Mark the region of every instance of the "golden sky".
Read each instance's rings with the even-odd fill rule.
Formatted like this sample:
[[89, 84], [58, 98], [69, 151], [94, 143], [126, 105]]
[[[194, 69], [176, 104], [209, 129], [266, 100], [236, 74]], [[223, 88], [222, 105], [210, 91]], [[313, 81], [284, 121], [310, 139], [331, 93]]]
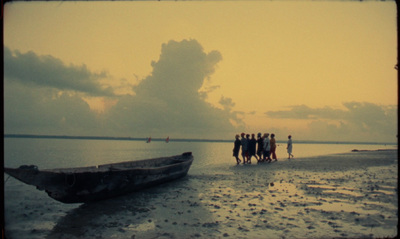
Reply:
[[[396, 130], [397, 117], [393, 117], [393, 110], [397, 110], [397, 72], [394, 68], [397, 61], [396, 28], [396, 2], [299, 1], [229, 1], [185, 2], [181, 1], [119, 2], [106, 2], [20, 2], [6, 3], [4, 10], [4, 45], [15, 55], [17, 50], [22, 55], [32, 52], [41, 59], [48, 56], [63, 63], [65, 67], [83, 67], [94, 74], [106, 74], [97, 80], [102, 87], [111, 87], [115, 95], [137, 94], [132, 86], [138, 85], [154, 73], [153, 63], [159, 61], [163, 45], [171, 41], [196, 40], [206, 54], [216, 51], [220, 53], [221, 59], [216, 61], [212, 72], [208, 74], [200, 91], [207, 92], [207, 102], [222, 110], [224, 106], [219, 103], [222, 97], [230, 102], [230, 109], [244, 124], [238, 123], [237, 132], [246, 131], [255, 133], [273, 130], [285, 134], [297, 132], [298, 138], [321, 139], [339, 137], [328, 130], [319, 136], [320, 129], [335, 128], [343, 133], [355, 123], [357, 117], [366, 117], [359, 111], [371, 112], [368, 107], [374, 107], [380, 119], [387, 117], [387, 121], [383, 122], [386, 136], [378, 139], [382, 141], [395, 141], [396, 137], [388, 133]], [[90, 104], [91, 109], [101, 114], [116, 105], [121, 98], [87, 95], [79, 96]], [[358, 137], [348, 136], [348, 140], [364, 140], [382, 136], [382, 130], [370, 128], [375, 122], [365, 122], [363, 128], [375, 132]], [[346, 114], [342, 119], [331, 116], [335, 111]], [[220, 138], [230, 138], [232, 135], [225, 135]]]

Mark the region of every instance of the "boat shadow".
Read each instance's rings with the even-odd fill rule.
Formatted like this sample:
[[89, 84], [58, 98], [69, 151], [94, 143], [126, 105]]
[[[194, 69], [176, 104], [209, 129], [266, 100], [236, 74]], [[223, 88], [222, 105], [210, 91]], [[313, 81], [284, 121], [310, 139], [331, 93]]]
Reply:
[[209, 210], [199, 203], [199, 191], [204, 190], [196, 188], [196, 178], [188, 176], [182, 179], [128, 194], [123, 196], [91, 203], [85, 203], [76, 208], [69, 211], [66, 216], [62, 217], [53, 228], [46, 238], [107, 238], [111, 237], [122, 238], [151, 238], [158, 237], [168, 232], [180, 235], [185, 232], [185, 227], [192, 226], [197, 222], [202, 221], [206, 221], [212, 216]]

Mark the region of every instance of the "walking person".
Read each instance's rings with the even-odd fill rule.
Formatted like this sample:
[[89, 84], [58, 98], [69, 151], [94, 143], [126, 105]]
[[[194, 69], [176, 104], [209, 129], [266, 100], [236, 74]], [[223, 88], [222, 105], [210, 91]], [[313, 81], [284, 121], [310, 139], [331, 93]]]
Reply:
[[269, 133], [265, 133], [264, 136], [264, 155], [263, 160], [266, 161], [271, 162], [270, 153], [271, 146], [270, 144]]
[[271, 150], [272, 160], [273, 158], [276, 162], [277, 161], [276, 150], [276, 145], [275, 134], [271, 134], [270, 144], [271, 146]]
[[250, 151], [249, 153], [250, 149], [250, 134], [246, 134], [247, 145], [246, 158], [246, 163], [249, 163]]
[[258, 133], [257, 136], [257, 153], [258, 159], [257, 157], [258, 162], [262, 162], [263, 146], [263, 138], [261, 133]]
[[241, 148], [241, 141], [239, 140], [239, 136], [238, 133], [235, 137], [233, 152], [233, 156], [236, 158], [237, 164], [240, 164], [241, 161], [238, 156], [239, 156], [240, 146]]
[[256, 148], [257, 140], [255, 138], [255, 134], [252, 134], [251, 137], [252, 138], [248, 140], [248, 153], [249, 151], [248, 163], [251, 164], [251, 158], [254, 156], [257, 160], [256, 152]]
[[248, 152], [248, 142], [246, 138], [245, 137], [245, 133], [242, 133], [241, 136], [242, 137], [241, 140], [242, 152], [243, 164], [245, 164], [247, 160]]
[[293, 159], [294, 155], [292, 153], [293, 146], [292, 142], [292, 138], [291, 140], [292, 136], [290, 134], [288, 137], [287, 148], [287, 152], [289, 156], [288, 158], [289, 160], [291, 156]]

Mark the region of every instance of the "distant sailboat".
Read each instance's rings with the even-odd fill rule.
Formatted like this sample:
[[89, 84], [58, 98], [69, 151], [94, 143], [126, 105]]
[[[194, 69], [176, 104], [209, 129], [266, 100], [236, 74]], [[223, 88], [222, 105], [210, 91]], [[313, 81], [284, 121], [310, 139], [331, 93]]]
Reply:
[[147, 143], [150, 143], [151, 142], [151, 138], [150, 136], [147, 140]]
[[170, 142], [169, 141], [169, 135], [166, 139], [166, 143]]

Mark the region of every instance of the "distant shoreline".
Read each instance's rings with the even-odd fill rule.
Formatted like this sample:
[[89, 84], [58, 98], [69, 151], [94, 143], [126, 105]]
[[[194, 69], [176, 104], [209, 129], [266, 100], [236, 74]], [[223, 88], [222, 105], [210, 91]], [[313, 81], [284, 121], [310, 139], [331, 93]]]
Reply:
[[[78, 136], [56, 135], [46, 135], [24, 134], [4, 134], [4, 138], [27, 138], [50, 139], [68, 139], [91, 140], [118, 140], [125, 141], [123, 140], [134, 141], [142, 141], [146, 142], [147, 138], [139, 137], [123, 137], [101, 136]], [[375, 145], [397, 145], [397, 143], [391, 142], [348, 142], [322, 141], [300, 140], [294, 141], [298, 144], [352, 144]], [[211, 142], [232, 143], [234, 140], [212, 139], [189, 139], [175, 138], [171, 138], [168, 142]], [[167, 138], [151, 138], [151, 141], [165, 141]], [[277, 143], [286, 143], [286, 141], [278, 140], [277, 139]]]

